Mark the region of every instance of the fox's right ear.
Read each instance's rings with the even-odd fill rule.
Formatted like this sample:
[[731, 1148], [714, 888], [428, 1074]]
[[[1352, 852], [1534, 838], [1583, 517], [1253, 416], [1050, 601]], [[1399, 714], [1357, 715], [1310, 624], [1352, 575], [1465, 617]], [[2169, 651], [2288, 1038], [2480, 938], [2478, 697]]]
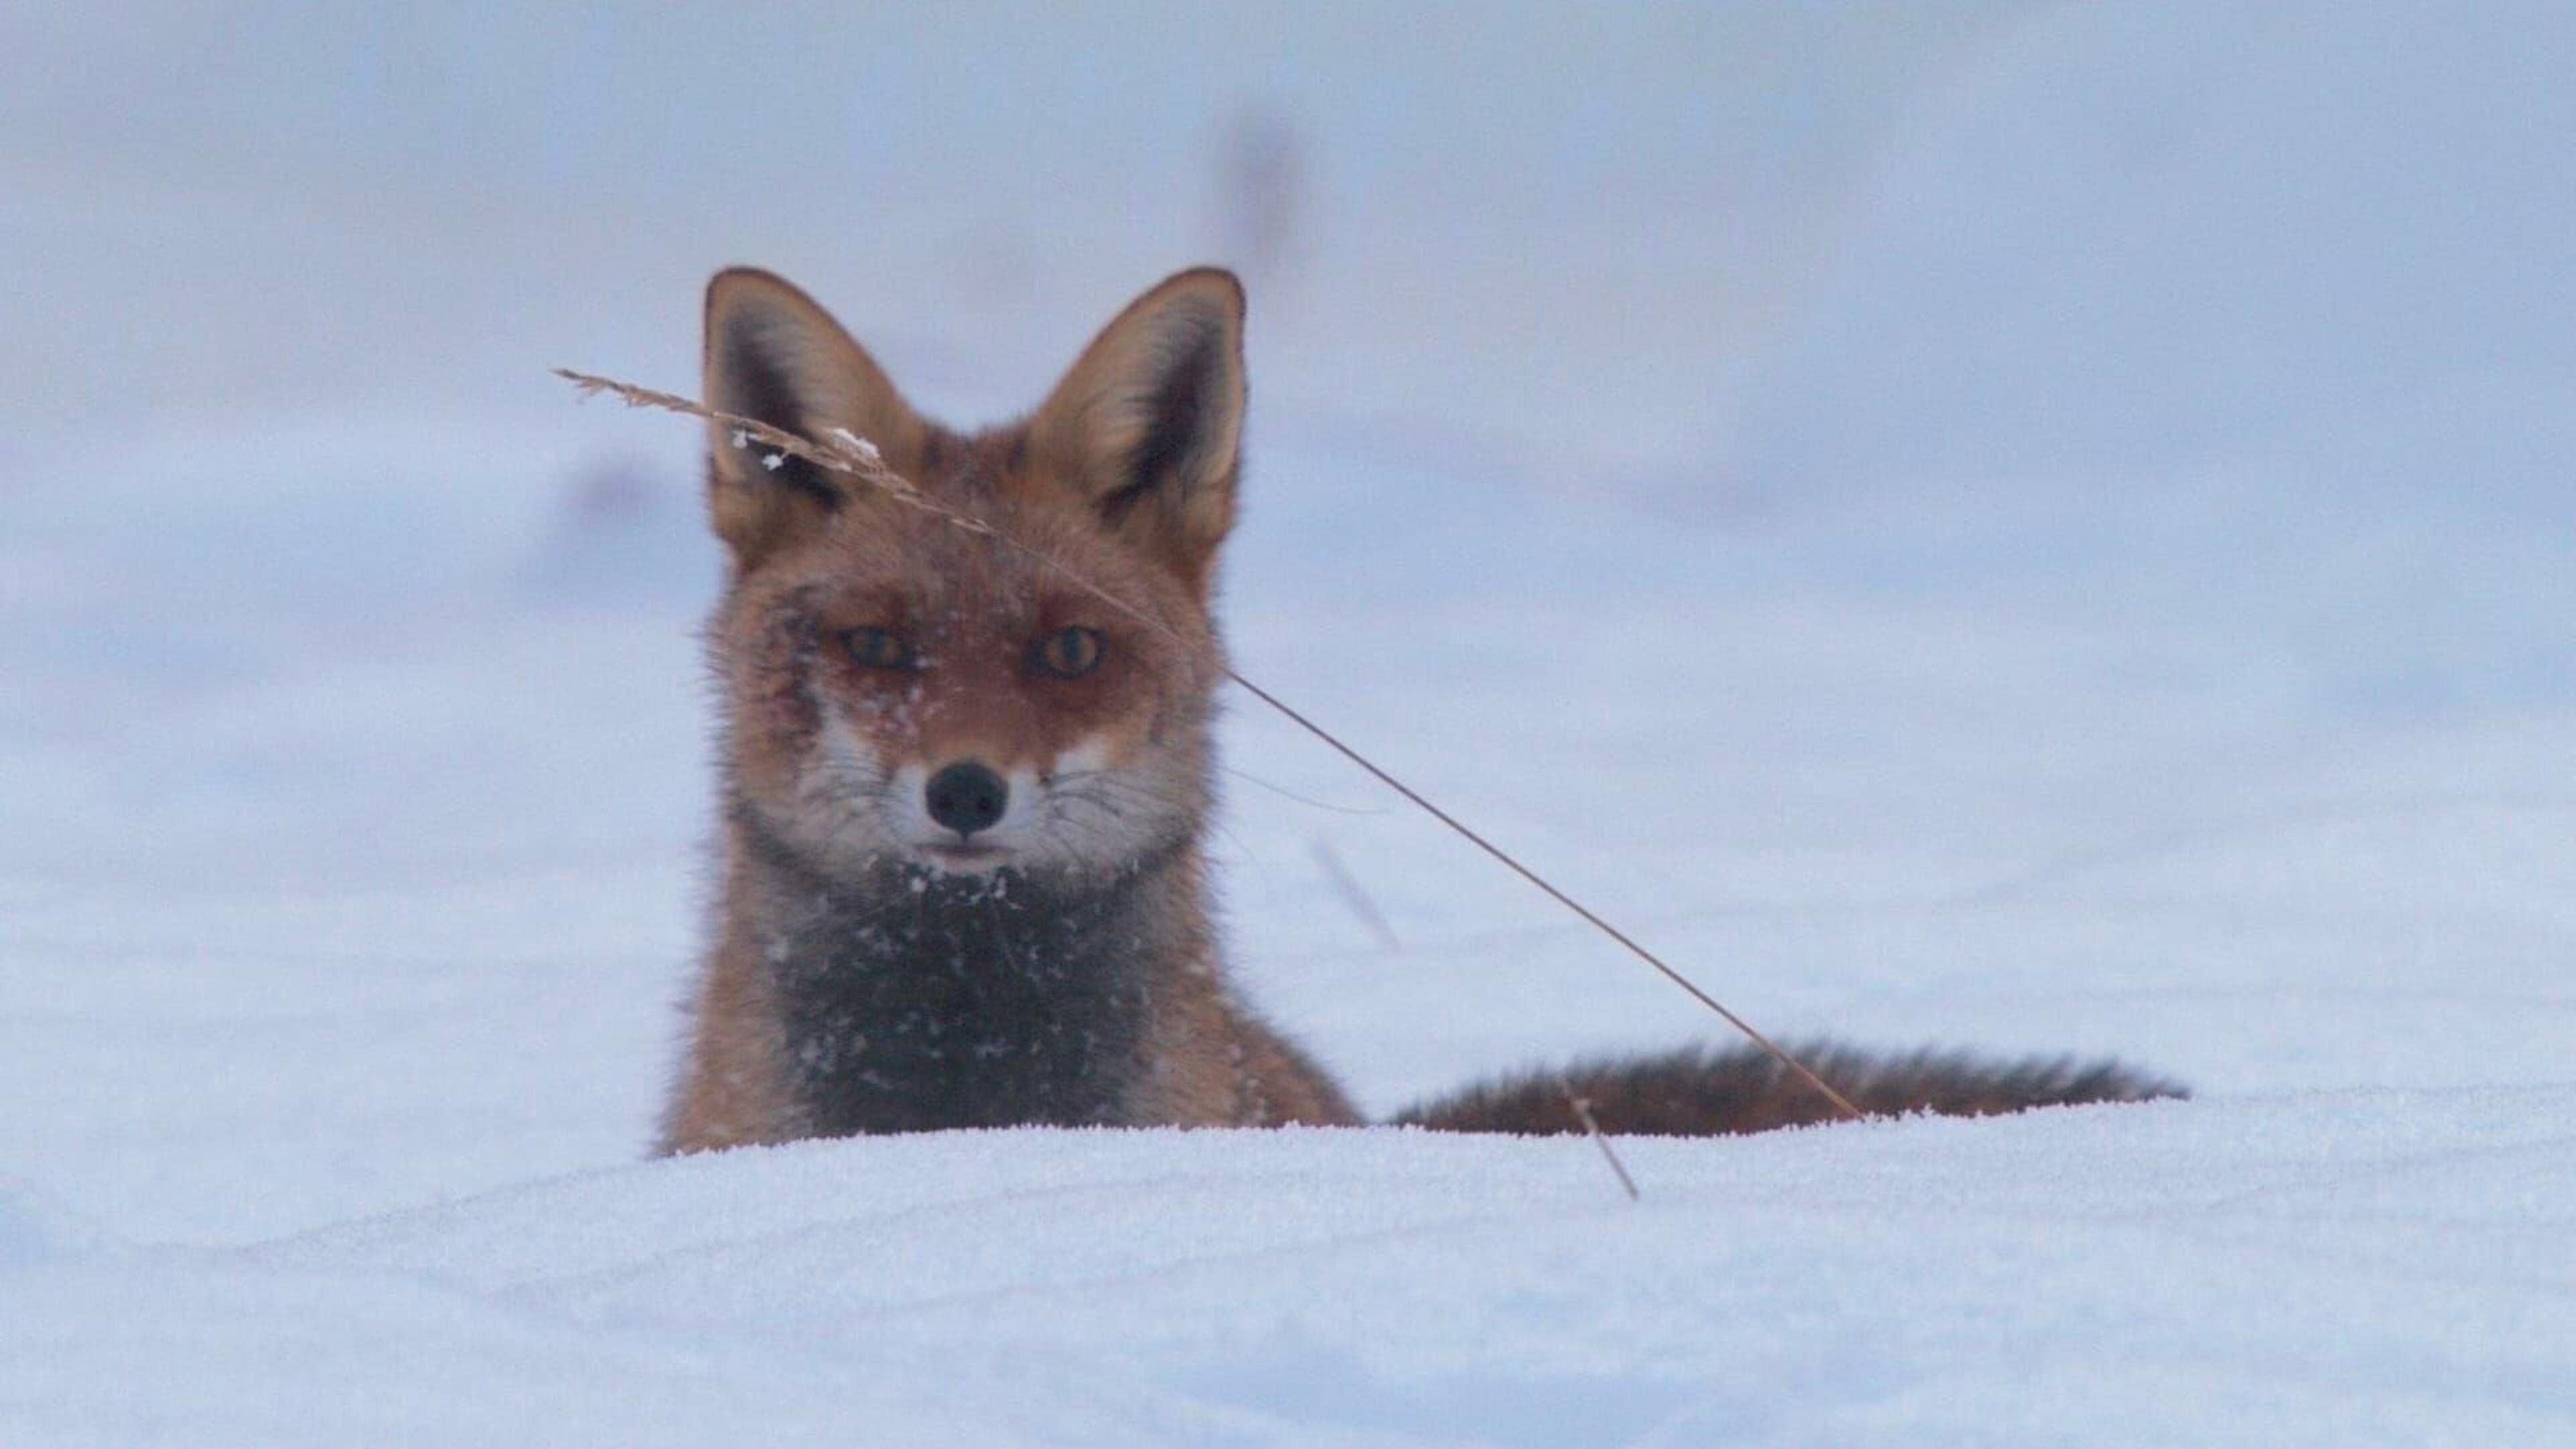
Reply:
[[[704, 399], [713, 409], [754, 419], [812, 439], [837, 426], [875, 444], [891, 463], [914, 456], [925, 426], [870, 356], [831, 315], [796, 287], [769, 272], [733, 267], [713, 277], [705, 298]], [[713, 526], [741, 566], [749, 566], [787, 538], [815, 528], [851, 501], [847, 484], [809, 462], [761, 448], [733, 446], [734, 428], [717, 422], [710, 427], [710, 510]]]

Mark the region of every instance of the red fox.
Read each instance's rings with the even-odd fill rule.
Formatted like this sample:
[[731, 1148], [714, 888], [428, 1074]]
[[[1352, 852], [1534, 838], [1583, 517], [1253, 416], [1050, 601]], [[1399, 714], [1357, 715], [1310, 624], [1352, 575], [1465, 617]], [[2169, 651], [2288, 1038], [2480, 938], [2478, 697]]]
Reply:
[[[1219, 549], [1234, 522], [1245, 389], [1242, 288], [1222, 269], [1187, 270], [1152, 288], [1108, 323], [1032, 416], [1012, 425], [961, 435], [917, 415], [862, 346], [806, 294], [767, 272], [735, 268], [716, 275], [705, 297], [705, 398], [712, 407], [812, 437], [847, 428], [941, 505], [999, 526], [1015, 548], [713, 428], [709, 507], [730, 571], [706, 636], [721, 712], [722, 879], [684, 1067], [663, 1123], [661, 1150], [683, 1152], [811, 1137], [1020, 1124], [1238, 1126], [1362, 1123], [1363, 1117], [1324, 1069], [1247, 1007], [1226, 978], [1201, 841], [1211, 809], [1211, 716], [1224, 661], [1211, 607]], [[1551, 1133], [1581, 1130], [1566, 1086], [1588, 1098], [1604, 1131], [1704, 1135], [1825, 1121], [1830, 1104], [1750, 1048], [1669, 1054], [1508, 1079], [1410, 1109], [1393, 1120], [1447, 1130]], [[2179, 1094], [2180, 1088], [2111, 1064], [1987, 1063], [1927, 1053], [1888, 1059], [1811, 1046], [1810, 1063], [1866, 1111], [1974, 1113]], [[1114, 593], [1161, 627], [1106, 607], [1076, 577]]]

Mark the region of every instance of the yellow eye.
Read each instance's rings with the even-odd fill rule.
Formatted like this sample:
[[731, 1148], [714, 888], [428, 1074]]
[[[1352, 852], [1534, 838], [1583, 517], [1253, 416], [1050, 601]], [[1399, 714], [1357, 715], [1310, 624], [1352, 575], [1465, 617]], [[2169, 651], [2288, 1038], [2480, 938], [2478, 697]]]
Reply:
[[1037, 665], [1058, 678], [1071, 679], [1088, 673], [1100, 663], [1106, 646], [1098, 631], [1081, 627], [1068, 627], [1056, 631], [1041, 640], [1036, 651]]
[[871, 626], [846, 631], [840, 636], [843, 647], [853, 661], [870, 669], [893, 670], [910, 668], [916, 660], [913, 651], [903, 640], [889, 630]]

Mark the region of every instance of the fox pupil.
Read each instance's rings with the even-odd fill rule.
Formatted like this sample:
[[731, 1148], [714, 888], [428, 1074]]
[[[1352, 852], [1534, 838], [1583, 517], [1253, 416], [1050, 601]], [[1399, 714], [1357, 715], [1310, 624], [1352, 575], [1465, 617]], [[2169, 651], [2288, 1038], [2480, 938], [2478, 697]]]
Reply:
[[888, 630], [874, 627], [865, 627], [848, 631], [842, 637], [844, 648], [854, 661], [865, 667], [890, 670], [907, 667], [912, 661], [911, 651], [904, 642]]
[[1039, 662], [1049, 673], [1068, 679], [1081, 676], [1097, 666], [1104, 651], [1103, 641], [1096, 631], [1076, 626], [1058, 630], [1043, 641], [1039, 653]]

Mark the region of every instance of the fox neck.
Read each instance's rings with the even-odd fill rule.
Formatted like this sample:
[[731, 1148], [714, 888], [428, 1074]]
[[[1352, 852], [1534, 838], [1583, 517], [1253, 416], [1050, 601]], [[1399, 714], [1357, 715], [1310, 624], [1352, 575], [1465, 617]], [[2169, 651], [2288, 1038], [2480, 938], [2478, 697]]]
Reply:
[[1195, 847], [1184, 841], [1103, 880], [1075, 882], [1008, 870], [974, 878], [890, 863], [856, 879], [830, 877], [753, 822], [738, 819], [736, 864], [734, 928], [748, 932], [779, 1011], [785, 1087], [807, 1133], [825, 1136], [1017, 1124], [1091, 1125], [1121, 1122], [1146, 1079], [1155, 1005], [1209, 959]]

